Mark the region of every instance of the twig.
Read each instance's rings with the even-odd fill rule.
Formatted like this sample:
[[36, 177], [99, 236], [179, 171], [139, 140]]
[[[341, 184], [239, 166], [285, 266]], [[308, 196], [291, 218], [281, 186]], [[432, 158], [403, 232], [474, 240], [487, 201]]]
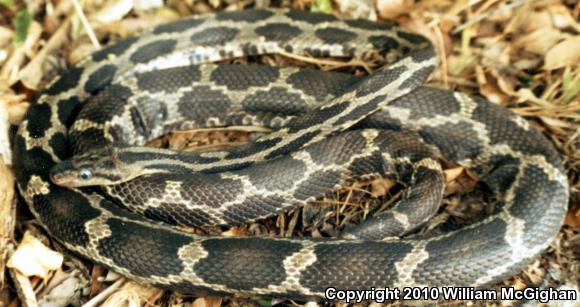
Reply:
[[278, 54], [282, 55], [286, 57], [305, 62], [322, 66], [323, 65], [330, 66], [329, 70], [342, 68], [345, 67], [357, 67], [355, 66], [363, 67], [367, 72], [371, 73], [372, 69], [363, 61], [356, 59], [351, 60], [347, 62], [343, 62], [341, 61], [324, 59], [314, 58], [299, 55], [286, 52], [279, 52]]
[[442, 32], [439, 26], [434, 26], [433, 29], [433, 33], [434, 33], [437, 40], [437, 42], [436, 46], [437, 50], [440, 55], [441, 66], [443, 85], [444, 83], [445, 88], [448, 88], [448, 66], [444, 40]]
[[14, 269], [9, 269], [10, 274], [11, 273], [17, 292], [21, 305], [27, 307], [32, 307], [39, 306], [34, 291], [32, 283], [31, 284], [30, 279]]
[[83, 25], [88, 36], [91, 41], [91, 42], [97, 49], [101, 48], [100, 44], [89, 22], [80, 5], [77, 0], [72, 0], [72, 3], [78, 16], [79, 16], [80, 20]]
[[118, 290], [126, 281], [125, 277], [120, 279], [108, 287], [108, 288], [101, 292], [86, 303], [81, 307], [94, 307], [98, 306], [107, 298], [114, 292]]
[[517, 0], [513, 2], [502, 6], [495, 10], [490, 11], [484, 14], [482, 14], [474, 18], [469, 20], [456, 28], [456, 29], [451, 33], [456, 34], [460, 32], [464, 29], [489, 17], [490, 16], [503, 12], [522, 5], [529, 1], [530, 0]]
[[186, 130], [182, 130], [171, 132], [174, 134], [187, 134], [205, 132], [229, 131], [255, 132], [270, 132], [273, 130], [268, 128], [257, 126], [229, 126], [225, 127], [220, 127], [202, 128], [198, 128]]
[[7, 260], [12, 249], [12, 243], [14, 239], [14, 233], [16, 221], [16, 210], [15, 181], [13, 173], [5, 163], [0, 155], [0, 178], [3, 178], [0, 182], [0, 257], [1, 261], [0, 268], [2, 273], [0, 273], [0, 287], [6, 287], [5, 272]]
[[[8, 103], [0, 100], [0, 164], [12, 164], [12, 153], [10, 145], [10, 129]], [[2, 197], [0, 194], [0, 201]]]

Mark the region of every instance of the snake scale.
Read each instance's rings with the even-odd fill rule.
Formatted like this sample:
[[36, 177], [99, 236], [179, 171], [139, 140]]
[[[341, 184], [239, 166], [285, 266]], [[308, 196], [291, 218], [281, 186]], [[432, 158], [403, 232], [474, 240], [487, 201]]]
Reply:
[[[303, 299], [323, 297], [326, 288], [353, 289], [414, 286], [486, 286], [514, 274], [549, 245], [559, 229], [567, 207], [568, 187], [557, 152], [543, 135], [518, 116], [481, 98], [421, 85], [436, 65], [436, 56], [426, 39], [391, 25], [358, 20], [341, 20], [329, 15], [288, 10], [249, 10], [196, 16], [154, 28], [146, 34], [125, 39], [98, 52], [65, 72], [43, 91], [30, 108], [14, 139], [15, 165], [19, 189], [33, 213], [50, 234], [69, 249], [134, 280], [185, 293], [264, 295]], [[240, 223], [259, 219], [309, 201], [355, 179], [391, 175], [410, 186], [394, 209], [349, 231], [345, 238], [335, 239], [201, 236], [178, 231], [175, 227], [150, 220], [153, 216], [174, 224], [199, 225]], [[405, 234], [434, 212], [442, 194], [441, 169], [435, 162], [438, 156], [471, 169], [498, 199], [497, 208], [489, 217], [453, 232], [430, 236], [413, 236], [395, 241], [379, 240], [385, 236], [384, 223], [393, 225], [397, 234]], [[243, 147], [226, 152], [183, 155], [170, 151], [135, 147], [172, 129], [224, 126], [232, 124], [261, 124], [275, 130]], [[379, 56], [389, 63], [366, 78], [306, 69], [243, 65], [215, 65], [206, 63], [234, 57], [282, 52], [308, 56], [370, 58]], [[91, 178], [106, 184], [101, 190], [84, 187], [83, 180]], [[134, 168], [115, 173], [123, 163]], [[114, 142], [126, 143], [126, 147], [110, 148]], [[134, 212], [120, 208], [114, 200], [120, 201]]]

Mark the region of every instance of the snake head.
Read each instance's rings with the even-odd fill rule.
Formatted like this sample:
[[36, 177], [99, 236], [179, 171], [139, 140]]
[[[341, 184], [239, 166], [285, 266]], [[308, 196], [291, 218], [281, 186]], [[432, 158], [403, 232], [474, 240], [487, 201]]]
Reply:
[[104, 149], [75, 156], [69, 159], [63, 161], [53, 167], [50, 172], [50, 178], [55, 184], [68, 187], [83, 187], [88, 186], [111, 185], [117, 184], [131, 180], [139, 175], [126, 166], [122, 161], [118, 159], [114, 150], [106, 150]]

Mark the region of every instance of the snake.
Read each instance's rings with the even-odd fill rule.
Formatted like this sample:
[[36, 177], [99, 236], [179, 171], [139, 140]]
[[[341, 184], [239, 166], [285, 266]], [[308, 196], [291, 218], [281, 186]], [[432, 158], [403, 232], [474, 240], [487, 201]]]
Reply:
[[[568, 184], [558, 153], [544, 135], [518, 115], [480, 97], [422, 85], [437, 64], [436, 54], [427, 39], [390, 23], [343, 19], [327, 14], [281, 9], [257, 9], [203, 14], [158, 26], [143, 34], [129, 37], [98, 51], [64, 72], [38, 94], [14, 136], [14, 164], [19, 191], [34, 215], [52, 237], [72, 251], [140, 283], [190, 294], [249, 296], [262, 295], [303, 300], [324, 298], [326, 288], [353, 289], [466, 286], [485, 287], [515, 274], [548, 247], [557, 234], [567, 210]], [[355, 180], [387, 176], [402, 181], [406, 188], [403, 198], [390, 210], [346, 231], [340, 238], [318, 238], [230, 237], [182, 232], [180, 225], [198, 226], [236, 224], [257, 220], [308, 202]], [[487, 187], [496, 204], [489, 216], [452, 232], [424, 235], [412, 233], [436, 212], [444, 191], [440, 159], [466, 167]], [[231, 125], [264, 125], [274, 130], [238, 148], [224, 151], [186, 154], [165, 149], [143, 148], [143, 143], [170, 130]], [[276, 53], [302, 56], [383, 60], [385, 64], [367, 77], [295, 67], [280, 68], [263, 65], [212, 64], [226, 59]]]

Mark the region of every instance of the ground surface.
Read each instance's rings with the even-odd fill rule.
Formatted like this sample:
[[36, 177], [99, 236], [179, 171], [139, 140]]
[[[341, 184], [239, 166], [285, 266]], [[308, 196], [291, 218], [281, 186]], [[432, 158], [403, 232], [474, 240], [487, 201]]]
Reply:
[[[470, 1], [433, 0], [416, 3], [411, 0], [361, 0], [311, 1], [307, 0], [277, 1], [262, 0], [230, 1], [222, 0], [196, 1], [116, 0], [112, 1], [84, 0], [82, 8], [88, 20], [87, 24], [75, 12], [74, 1], [0, 0], [0, 210], [0, 250], [2, 254], [0, 286], [0, 305], [16, 306], [52, 303], [56, 306], [66, 304], [130, 304], [216, 306], [221, 305], [265, 305], [293, 302], [264, 299], [243, 300], [207, 297], [193, 298], [140, 286], [109, 273], [103, 268], [65, 253], [64, 265], [52, 250], [63, 251], [57, 243], [50, 240], [32, 218], [21, 199], [16, 200], [12, 176], [9, 139], [35, 93], [60, 71], [98, 48], [97, 44], [105, 45], [132, 34], [181, 17], [208, 11], [233, 10], [259, 6], [282, 6], [308, 10], [319, 10], [342, 16], [375, 20], [390, 19], [430, 38], [436, 44], [442, 65], [429, 84], [481, 95], [521, 115], [548, 137], [561, 153], [567, 170], [571, 188], [570, 208], [564, 225], [552, 246], [520, 274], [497, 285], [521, 288], [529, 286], [578, 288], [580, 276], [580, 81], [580, 4], [576, 1], [520, 1], [492, 0]], [[217, 228], [204, 231], [229, 235], [327, 236], [335, 234], [344, 224], [353, 222], [382, 206], [391, 197], [396, 197], [396, 188], [387, 192], [390, 182], [376, 181], [346, 188], [311, 205], [261, 222], [234, 228]], [[474, 181], [463, 169], [450, 167], [446, 170], [447, 184], [445, 206], [429, 228], [445, 223], [456, 223], [482, 213], [476, 204], [480, 193], [472, 190]], [[215, 131], [177, 133], [156, 141], [151, 145], [184, 148], [199, 146], [212, 147], [223, 142], [244, 141], [249, 137], [246, 132]], [[365, 73], [365, 68], [326, 62], [307, 63], [278, 56], [266, 56], [257, 61], [282, 65], [303, 65]], [[438, 302], [443, 305], [483, 304], [483, 302]], [[35, 277], [25, 277], [20, 270], [27, 267]], [[38, 245], [36, 239], [51, 247], [48, 251]], [[16, 248], [24, 252], [10, 258]], [[56, 270], [44, 270], [55, 262]], [[485, 302], [493, 306], [499, 302]]]

